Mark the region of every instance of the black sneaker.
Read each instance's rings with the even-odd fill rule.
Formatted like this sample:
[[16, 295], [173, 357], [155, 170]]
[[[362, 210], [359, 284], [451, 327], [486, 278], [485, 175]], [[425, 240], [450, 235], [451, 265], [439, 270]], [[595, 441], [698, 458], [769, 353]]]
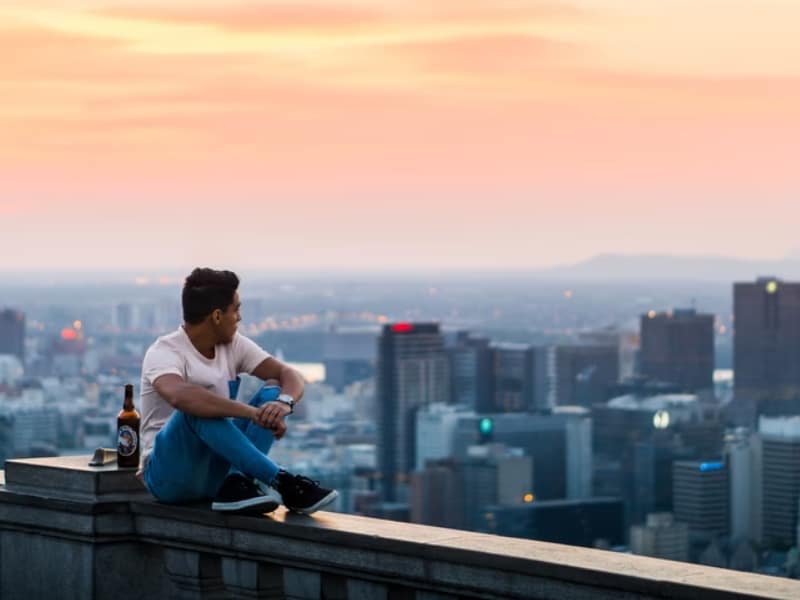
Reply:
[[273, 484], [282, 497], [284, 505], [292, 512], [309, 515], [333, 502], [338, 496], [338, 491], [321, 487], [319, 483], [306, 477], [291, 474], [282, 470], [276, 477]]
[[240, 474], [231, 474], [226, 477], [212, 504], [212, 510], [233, 512], [238, 511], [243, 511], [255, 513], [273, 512], [279, 505], [281, 499], [273, 489], [269, 494], [262, 493], [253, 481]]

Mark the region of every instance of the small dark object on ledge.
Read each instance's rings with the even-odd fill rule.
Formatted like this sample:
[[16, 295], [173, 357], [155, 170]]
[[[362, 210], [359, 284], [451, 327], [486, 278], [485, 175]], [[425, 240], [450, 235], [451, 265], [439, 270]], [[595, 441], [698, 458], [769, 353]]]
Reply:
[[112, 463], [117, 461], [117, 453], [116, 449], [102, 448], [102, 447], [96, 449], [92, 458], [88, 464], [91, 466], [101, 466]]

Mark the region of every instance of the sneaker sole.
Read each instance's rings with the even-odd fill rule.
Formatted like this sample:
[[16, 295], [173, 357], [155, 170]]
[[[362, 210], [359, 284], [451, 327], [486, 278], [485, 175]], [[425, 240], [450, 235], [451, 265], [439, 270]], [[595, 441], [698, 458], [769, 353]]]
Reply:
[[279, 503], [272, 499], [260, 497], [261, 498], [252, 498], [236, 502], [213, 502], [211, 507], [213, 511], [228, 512], [246, 511], [248, 512], [263, 513], [272, 512], [278, 508]]
[[309, 515], [317, 511], [331, 503], [338, 497], [338, 492], [335, 490], [332, 491], [315, 504], [310, 507], [303, 509], [288, 507], [292, 512], [299, 514]]

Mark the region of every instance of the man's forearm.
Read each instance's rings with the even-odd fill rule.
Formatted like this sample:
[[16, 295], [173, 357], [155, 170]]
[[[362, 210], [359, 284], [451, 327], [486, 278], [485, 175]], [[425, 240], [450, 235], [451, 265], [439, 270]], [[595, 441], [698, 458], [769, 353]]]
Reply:
[[299, 372], [290, 368], [286, 368], [281, 374], [280, 378], [281, 392], [288, 394], [297, 402], [302, 398], [304, 391], [304, 381]]
[[199, 417], [210, 418], [235, 417], [252, 418], [255, 413], [255, 407], [228, 399], [209, 391], [202, 387], [187, 383], [180, 386], [173, 395], [172, 404], [175, 408], [187, 414]]

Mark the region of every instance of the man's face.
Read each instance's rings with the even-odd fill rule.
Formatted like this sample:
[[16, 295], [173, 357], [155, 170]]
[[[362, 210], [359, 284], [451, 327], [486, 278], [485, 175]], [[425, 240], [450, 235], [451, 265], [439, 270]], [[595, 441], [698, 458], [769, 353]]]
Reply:
[[240, 311], [241, 305], [239, 294], [235, 292], [232, 303], [227, 307], [225, 311], [221, 311], [219, 322], [215, 326], [217, 336], [221, 343], [226, 344], [232, 342], [236, 333], [238, 328], [238, 324], [241, 319]]

